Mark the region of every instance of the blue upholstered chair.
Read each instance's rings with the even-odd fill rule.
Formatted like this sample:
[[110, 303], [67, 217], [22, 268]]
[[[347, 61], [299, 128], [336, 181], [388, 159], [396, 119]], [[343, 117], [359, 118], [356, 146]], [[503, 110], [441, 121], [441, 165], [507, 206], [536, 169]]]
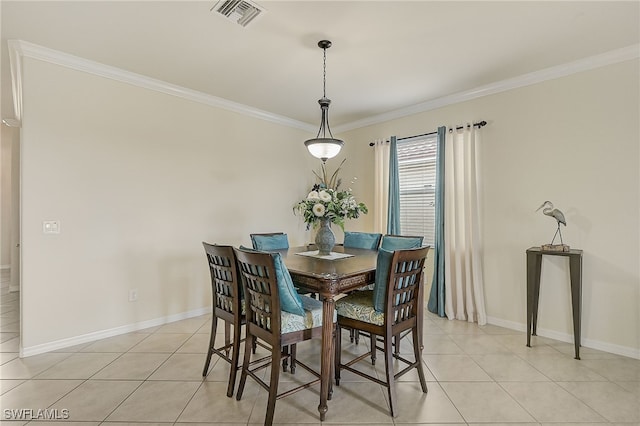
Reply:
[[[377, 250], [379, 247], [382, 236], [382, 233], [375, 233], [353, 232], [345, 231], [344, 236], [344, 248], [357, 248]], [[359, 343], [359, 334], [356, 334], [354, 330], [350, 330], [350, 338], [351, 342]], [[359, 288], [355, 291], [373, 290], [373, 283]]]
[[422, 246], [424, 238], [423, 236], [411, 236], [393, 235], [387, 234], [382, 237], [381, 249], [382, 248], [386, 250], [392, 251], [400, 249], [404, 249], [417, 248]]
[[[250, 234], [252, 245], [255, 250], [266, 251], [273, 251], [287, 249], [289, 248], [288, 235], [281, 232], [272, 233]], [[304, 288], [298, 284], [296, 284], [297, 290], [300, 294], [309, 294], [314, 298], [316, 294]], [[286, 366], [286, 359], [285, 362], [284, 366]]]
[[[294, 348], [297, 343], [314, 338], [322, 338], [322, 326], [323, 306], [322, 302], [296, 293], [289, 273], [279, 253], [269, 253], [234, 249], [241, 274], [246, 303], [246, 331], [245, 352], [236, 399], [241, 399], [248, 375], [269, 392], [264, 425], [272, 425], [276, 399], [298, 391], [319, 382], [319, 373], [303, 363], [295, 359], [295, 348], [290, 354], [281, 350], [290, 345]], [[310, 372], [317, 379], [278, 394], [280, 369], [276, 367], [284, 357], [291, 357], [292, 372], [297, 365]], [[271, 357], [251, 362], [251, 354], [248, 349], [257, 339], [271, 348]], [[265, 382], [263, 369], [271, 365], [269, 384]]]
[[382, 234], [378, 233], [374, 233], [354, 232], [344, 231], [344, 247], [349, 248], [357, 248], [377, 250], [379, 247]]
[[[346, 370], [385, 386], [388, 390], [391, 416], [395, 417], [397, 413], [395, 380], [416, 367], [423, 393], [428, 393], [424, 375], [420, 344], [419, 325], [423, 319], [420, 301], [423, 293], [423, 268], [429, 247], [413, 248], [391, 252], [383, 249], [379, 250], [376, 273], [375, 287], [373, 291], [358, 291], [336, 301], [338, 320], [336, 333], [335, 366], [335, 382], [339, 387], [341, 370]], [[365, 332], [378, 338], [372, 340], [371, 351], [343, 363], [342, 358], [340, 332], [342, 327]], [[355, 368], [355, 364], [369, 355], [373, 356], [376, 350], [383, 350], [385, 363], [385, 381]], [[414, 361], [410, 361], [397, 353], [393, 353], [392, 339], [395, 339], [395, 347], [399, 346], [401, 339], [410, 334], [412, 335]], [[408, 365], [395, 375], [393, 370], [394, 358]], [[382, 348], [377, 345], [378, 339], [383, 343]]]

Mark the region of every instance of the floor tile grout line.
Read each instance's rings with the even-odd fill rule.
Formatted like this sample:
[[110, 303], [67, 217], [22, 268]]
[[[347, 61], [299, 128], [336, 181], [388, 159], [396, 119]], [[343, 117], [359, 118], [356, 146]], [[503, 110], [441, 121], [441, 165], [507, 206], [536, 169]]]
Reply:
[[[139, 385], [122, 400], [101, 422], [104, 422], [126, 401], [139, 389], [148, 381], [150, 377], [168, 361], [186, 341], [185, 341], [161, 363], [150, 373], [146, 377], [145, 379], [141, 380]], [[126, 351], [122, 353], [118, 359], [128, 353], [133, 353], [137, 354], [142, 353], [148, 353], [146, 352], [131, 352], [131, 350], [139, 344], [143, 342], [150, 336], [155, 333], [150, 333], [150, 334], [135, 345], [134, 345]], [[173, 422], [175, 425], [175, 423], [179, 417], [179, 414]], [[201, 385], [197, 387], [199, 389]], [[186, 408], [186, 404], [183, 409]]]

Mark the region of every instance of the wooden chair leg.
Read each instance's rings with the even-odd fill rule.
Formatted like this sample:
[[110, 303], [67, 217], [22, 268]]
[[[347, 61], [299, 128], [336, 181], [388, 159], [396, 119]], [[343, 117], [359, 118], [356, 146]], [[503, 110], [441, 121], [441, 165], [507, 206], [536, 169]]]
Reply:
[[210, 364], [211, 358], [213, 354], [213, 349], [215, 344], [215, 340], [217, 324], [217, 317], [214, 315], [212, 318], [212, 323], [210, 339], [208, 351], [205, 362], [204, 368], [202, 374], [203, 378], [207, 376]]
[[376, 353], [376, 341], [377, 337], [372, 332], [370, 335], [371, 357], [372, 366], [373, 364], [374, 366], [377, 358]]
[[290, 370], [291, 374], [295, 374], [296, 366], [296, 356], [297, 346], [296, 344], [292, 344], [291, 346], [290, 344]]
[[243, 393], [246, 382], [247, 375], [247, 371], [250, 365], [251, 351], [248, 350], [255, 343], [256, 337], [250, 334], [246, 334], [245, 344], [244, 357], [243, 362], [241, 376], [236, 395], [236, 400], [240, 401]]
[[281, 348], [277, 347], [272, 347], [272, 356], [271, 373], [269, 387], [269, 392], [266, 415], [264, 425], [272, 425], [274, 416], [276, 399], [278, 392], [279, 376], [280, 372], [278, 367], [281, 360]]
[[[290, 352], [289, 351], [289, 346], [286, 346], [282, 347], [282, 354], [286, 355], [284, 356], [282, 356], [282, 371], [285, 372], [287, 371], [288, 367], [288, 361]], [[276, 365], [275, 363], [272, 365]]]
[[334, 376], [334, 372], [336, 355], [336, 349], [335, 342], [338, 335], [336, 326], [334, 324], [332, 332], [333, 330], [332, 338], [334, 345], [333, 349], [334, 349], [333, 357], [334, 363], [330, 363], [331, 370], [329, 373], [328, 399], [328, 400], [332, 400], [333, 390], [333, 380], [329, 379]]
[[396, 355], [400, 354], [400, 347], [401, 337], [400, 335], [396, 335], [393, 337], [394, 341], [395, 353]]
[[[334, 364], [334, 369], [335, 381], [337, 387], [340, 383], [340, 375], [341, 353], [341, 332], [342, 330], [340, 326], [336, 324], [336, 335], [335, 342], [334, 347], [335, 345]], [[354, 331], [352, 328], [351, 330], [352, 334]]]
[[234, 391], [237, 374], [239, 359], [239, 355], [241, 327], [234, 326], [234, 333], [231, 359], [230, 372], [227, 391], [227, 396], [232, 397]]
[[231, 339], [230, 341], [230, 323], [226, 321], [225, 322], [225, 352], [227, 356], [228, 358], [229, 356]]
[[423, 365], [420, 346], [420, 335], [418, 329], [414, 328], [412, 331], [413, 338], [414, 354], [417, 365], [417, 368], [420, 382], [423, 393], [427, 393], [428, 391], [424, 374]]
[[384, 340], [384, 347], [385, 369], [386, 380], [388, 388], [388, 392], [391, 416], [396, 418], [396, 394], [394, 378], [393, 363], [393, 345], [391, 340], [392, 338], [391, 336], [387, 336]]

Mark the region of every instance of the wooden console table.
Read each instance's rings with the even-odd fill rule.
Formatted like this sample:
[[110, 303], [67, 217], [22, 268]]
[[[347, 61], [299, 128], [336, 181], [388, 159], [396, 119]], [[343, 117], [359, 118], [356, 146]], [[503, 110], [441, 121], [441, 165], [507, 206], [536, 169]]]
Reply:
[[569, 257], [571, 295], [573, 319], [575, 354], [575, 359], [580, 359], [579, 352], [581, 337], [581, 304], [582, 282], [582, 250], [578, 250], [572, 249], [568, 252], [545, 251], [538, 247], [532, 247], [526, 250], [527, 260], [527, 346], [530, 347], [531, 335], [536, 335], [536, 331], [541, 271], [542, 259], [543, 255], [560, 256]]

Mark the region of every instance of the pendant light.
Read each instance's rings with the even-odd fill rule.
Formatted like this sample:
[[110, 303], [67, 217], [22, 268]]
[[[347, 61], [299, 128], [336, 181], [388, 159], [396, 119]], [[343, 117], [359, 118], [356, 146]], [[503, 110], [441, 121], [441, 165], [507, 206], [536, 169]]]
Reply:
[[[333, 44], [328, 40], [322, 40], [318, 42], [318, 46], [323, 49], [323, 97], [318, 102], [321, 108], [321, 121], [319, 130], [316, 138], [306, 140], [304, 144], [313, 156], [320, 159], [325, 163], [327, 159], [335, 157], [340, 152], [341, 148], [344, 144], [344, 141], [334, 138], [329, 125], [328, 112], [331, 100], [326, 97], [326, 50]], [[329, 138], [326, 134], [328, 130]]]

